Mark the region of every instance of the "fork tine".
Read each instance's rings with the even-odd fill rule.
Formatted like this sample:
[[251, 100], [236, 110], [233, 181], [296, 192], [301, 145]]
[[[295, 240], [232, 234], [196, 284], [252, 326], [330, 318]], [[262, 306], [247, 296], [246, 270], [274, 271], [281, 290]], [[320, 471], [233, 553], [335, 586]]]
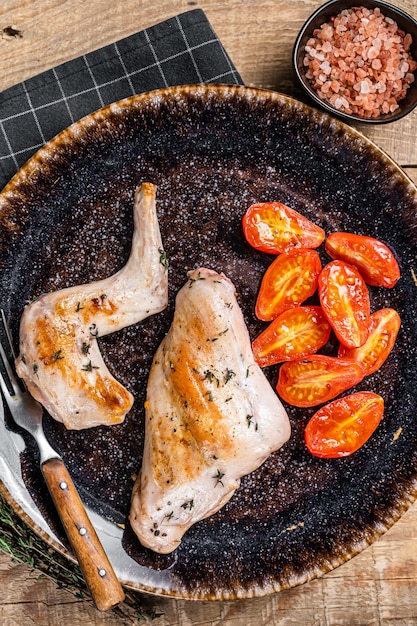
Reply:
[[3, 392], [5, 396], [9, 395], [10, 396], [17, 395], [21, 392], [12, 370], [6, 354], [3, 347], [0, 342], [0, 355], [3, 363], [3, 367], [0, 371], [0, 385]]
[[[7, 354], [3, 344], [3, 336], [0, 341], [0, 354], [3, 364], [4, 371], [0, 370], [0, 384], [4, 394], [17, 395], [21, 391], [13, 369], [10, 363], [10, 358]], [[3, 334], [7, 341], [10, 354], [14, 360], [15, 354], [13, 347], [10, 331], [8, 327], [3, 309], [1, 309], [1, 318]], [[4, 375], [7, 374], [7, 381]]]
[[11, 354], [14, 360], [16, 358], [16, 354], [13, 345], [12, 337], [10, 331], [5, 315], [4, 311], [5, 310], [1, 309], [1, 319], [3, 326], [5, 334], [7, 338]]

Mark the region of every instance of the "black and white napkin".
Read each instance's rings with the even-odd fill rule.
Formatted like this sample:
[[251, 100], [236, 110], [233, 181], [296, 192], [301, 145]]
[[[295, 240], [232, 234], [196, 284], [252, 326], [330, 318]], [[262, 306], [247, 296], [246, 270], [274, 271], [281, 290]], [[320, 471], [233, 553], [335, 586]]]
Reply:
[[135, 94], [163, 87], [185, 84], [208, 83], [243, 84], [240, 77], [202, 10], [196, 9], [172, 18], [114, 43], [53, 68], [0, 93], [0, 191], [26, 160], [51, 138], [75, 121], [107, 104]]

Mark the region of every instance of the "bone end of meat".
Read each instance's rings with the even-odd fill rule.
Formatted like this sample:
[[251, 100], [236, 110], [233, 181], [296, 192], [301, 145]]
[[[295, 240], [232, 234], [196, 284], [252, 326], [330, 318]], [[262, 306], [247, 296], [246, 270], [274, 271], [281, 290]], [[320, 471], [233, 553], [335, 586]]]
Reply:
[[148, 196], [155, 197], [157, 188], [157, 186], [152, 183], [148, 182], [143, 182], [141, 185], [136, 188], [136, 193], [141, 193]]
[[145, 444], [141, 470], [133, 489], [130, 518], [132, 528], [143, 545], [159, 553], [169, 553], [176, 549], [187, 530], [195, 523], [217, 512], [233, 495], [240, 484], [241, 477], [255, 470], [274, 452], [280, 449], [291, 435], [288, 417], [278, 397], [254, 359], [249, 334], [236, 298], [234, 286], [226, 276], [205, 268], [200, 268], [188, 274], [188, 281], [178, 293], [172, 326], [157, 351], [150, 371], [145, 408]]

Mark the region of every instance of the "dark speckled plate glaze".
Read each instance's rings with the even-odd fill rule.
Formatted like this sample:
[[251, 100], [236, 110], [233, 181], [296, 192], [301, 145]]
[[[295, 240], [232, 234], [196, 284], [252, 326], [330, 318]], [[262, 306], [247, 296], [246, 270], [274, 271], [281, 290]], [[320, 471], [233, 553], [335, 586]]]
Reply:
[[[126, 585], [154, 593], [196, 599], [225, 599], [260, 595], [298, 585], [338, 566], [367, 546], [396, 521], [415, 498], [417, 471], [416, 354], [417, 189], [391, 159], [358, 132], [333, 119], [283, 95], [249, 88], [222, 86], [186, 86], [132, 97], [92, 114], [59, 135], [31, 159], [0, 195], [0, 238], [1, 298], [15, 337], [24, 302], [42, 292], [103, 278], [118, 270], [128, 257], [132, 227], [133, 187], [146, 179], [158, 185], [158, 212], [164, 244], [169, 258], [170, 304], [164, 313], [99, 341], [111, 371], [135, 394], [136, 404], [123, 425], [69, 433], [46, 416], [45, 425], [49, 440], [60, 450], [91, 513], [118, 574]], [[303, 428], [314, 411], [287, 407], [293, 428], [291, 440], [259, 469], [242, 480], [241, 488], [218, 514], [193, 526], [175, 553], [160, 557], [141, 547], [126, 523], [133, 477], [140, 467], [143, 437], [143, 404], [150, 361], [172, 318], [175, 293], [185, 281], [186, 271], [201, 265], [225, 272], [234, 282], [252, 338], [263, 328], [254, 318], [253, 307], [260, 279], [272, 258], [249, 249], [242, 238], [241, 217], [252, 201], [282, 200], [327, 230], [349, 230], [377, 237], [388, 243], [398, 256], [403, 278], [393, 290], [371, 289], [372, 310], [391, 305], [401, 313], [402, 326], [395, 350], [384, 367], [357, 387], [381, 393], [387, 406], [382, 424], [367, 444], [349, 459], [321, 460], [310, 456], [303, 443]], [[65, 551], [65, 542], [38, 469], [38, 454], [32, 441], [13, 431], [8, 415], [0, 439], [2, 490], [22, 516], [56, 548]], [[272, 384], [276, 384], [277, 368], [267, 371]]]

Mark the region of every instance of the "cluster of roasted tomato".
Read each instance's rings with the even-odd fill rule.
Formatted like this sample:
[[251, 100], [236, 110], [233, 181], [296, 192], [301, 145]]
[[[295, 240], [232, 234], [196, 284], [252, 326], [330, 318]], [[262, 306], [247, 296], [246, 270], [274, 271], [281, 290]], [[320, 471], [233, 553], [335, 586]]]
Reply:
[[[335, 458], [352, 454], [367, 441], [379, 424], [384, 412], [384, 401], [380, 395], [365, 390], [336, 398], [380, 368], [393, 348], [400, 326], [400, 317], [393, 308], [384, 308], [371, 313], [368, 285], [392, 288], [400, 278], [399, 266], [391, 250], [382, 242], [372, 237], [344, 232], [335, 232], [326, 237], [324, 230], [296, 211], [279, 202], [253, 204], [243, 216], [243, 230], [249, 244], [260, 251], [277, 255], [263, 276], [255, 308], [256, 317], [270, 324], [253, 342], [252, 346], [256, 361], [262, 367], [281, 363], [276, 390], [284, 401], [298, 407], [312, 407], [324, 404], [309, 421], [305, 430], [305, 442], [311, 453], [322, 458]], [[328, 342], [332, 330], [340, 343], [337, 356], [315, 354]], [[324, 242], [324, 249], [332, 260], [323, 267], [317, 249]], [[317, 292], [319, 305], [302, 305]]]

